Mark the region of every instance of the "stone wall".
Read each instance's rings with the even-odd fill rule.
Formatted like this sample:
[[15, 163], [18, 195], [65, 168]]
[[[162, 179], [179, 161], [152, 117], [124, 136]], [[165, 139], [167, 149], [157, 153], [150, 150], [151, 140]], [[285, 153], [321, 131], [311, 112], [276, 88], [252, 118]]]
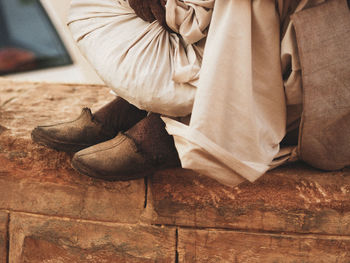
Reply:
[[96, 109], [113, 98], [106, 87], [36, 83], [18, 83], [0, 80], [0, 262], [204, 262], [350, 262], [350, 169], [333, 172], [324, 172], [312, 169], [301, 163], [294, 164], [273, 170], [253, 184], [246, 183], [234, 188], [225, 187], [212, 180], [182, 169], [160, 171], [148, 178], [126, 182], [106, 182], [86, 177], [75, 172], [70, 165], [71, 156], [34, 144], [30, 138], [30, 132], [36, 125], [53, 123], [71, 119], [78, 116], [82, 107], [87, 106]]

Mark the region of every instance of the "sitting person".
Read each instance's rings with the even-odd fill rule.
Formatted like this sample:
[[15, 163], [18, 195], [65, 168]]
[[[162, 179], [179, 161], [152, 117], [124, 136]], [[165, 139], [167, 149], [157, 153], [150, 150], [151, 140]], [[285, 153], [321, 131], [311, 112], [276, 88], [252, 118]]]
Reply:
[[295, 155], [303, 104], [302, 93], [301, 66], [295, 32], [291, 17], [294, 13], [327, 2], [323, 0], [280, 0], [276, 1], [256, 0], [243, 1], [185, 0], [154, 0], [150, 1], [136, 0], [73, 0], [68, 24], [80, 48], [102, 78], [118, 97], [113, 101], [93, 114], [89, 109], [84, 109], [80, 117], [74, 121], [56, 125], [36, 127], [32, 134], [33, 140], [59, 150], [76, 152], [72, 160], [73, 167], [82, 174], [108, 180], [126, 180], [143, 177], [158, 169], [179, 166], [196, 171], [229, 186], [234, 186], [246, 180], [253, 182], [268, 170], [292, 159]]

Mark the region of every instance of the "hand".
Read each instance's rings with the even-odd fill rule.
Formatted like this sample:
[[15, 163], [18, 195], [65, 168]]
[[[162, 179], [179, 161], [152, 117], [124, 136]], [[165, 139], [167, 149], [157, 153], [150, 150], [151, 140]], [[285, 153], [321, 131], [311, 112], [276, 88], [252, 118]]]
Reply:
[[129, 0], [129, 4], [131, 8], [135, 11], [136, 15], [140, 17], [142, 19], [150, 23], [156, 20], [158, 21], [161, 26], [168, 27], [166, 26], [165, 15], [165, 8], [166, 0]]

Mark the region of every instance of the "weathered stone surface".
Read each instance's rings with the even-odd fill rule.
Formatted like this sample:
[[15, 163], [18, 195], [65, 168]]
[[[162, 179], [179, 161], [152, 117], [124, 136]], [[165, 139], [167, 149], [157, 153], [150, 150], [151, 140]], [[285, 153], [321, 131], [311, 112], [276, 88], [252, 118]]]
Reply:
[[228, 231], [204, 230], [199, 230], [179, 229], [178, 235], [179, 239], [178, 244], [179, 262], [215, 262], [226, 263], [236, 262], [243, 263], [248, 262], [252, 263], [269, 262], [301, 262], [330, 263], [334, 262], [341, 263], [346, 263], [350, 262], [350, 237], [340, 237], [316, 235], [287, 235], [265, 234], [247, 233]]
[[7, 135], [18, 138], [30, 138], [30, 133], [31, 129], [40, 124], [50, 124], [68, 120], [77, 117], [80, 113], [82, 107], [91, 107], [94, 111], [107, 102], [113, 99], [113, 95], [109, 93], [109, 88], [99, 85], [58, 84], [17, 82], [6, 80], [0, 78], [0, 125], [7, 129]]
[[7, 261], [7, 241], [8, 239], [7, 235], [8, 221], [8, 214], [5, 212], [1, 212], [0, 210], [0, 263], [6, 263]]
[[11, 214], [10, 231], [10, 262], [82, 262], [96, 262], [100, 263], [121, 262], [175, 262], [175, 229], [165, 228], [150, 226], [104, 223], [105, 224], [82, 221], [75, 221], [67, 219], [55, 219], [42, 216], [31, 216], [18, 213]]
[[149, 194], [147, 211], [146, 215], [150, 217], [153, 223], [160, 224], [198, 227], [229, 228], [245, 230], [311, 233], [325, 233], [339, 235], [350, 235], [350, 171], [346, 170], [335, 172], [324, 172], [310, 168], [302, 164], [295, 164], [271, 171], [252, 184], [248, 182], [234, 188], [225, 187], [210, 179], [204, 177], [200, 177], [189, 171], [178, 171], [170, 170], [157, 173], [149, 181]]
[[33, 143], [30, 138], [30, 131], [39, 124], [53, 123], [71, 119], [79, 115], [82, 106], [92, 106], [96, 109], [113, 98], [105, 86], [89, 86], [30, 83], [15, 83], [8, 81], [0, 80], [0, 150], [0, 209], [4, 209], [51, 215], [63, 216], [95, 220], [132, 223], [137, 222], [143, 208], [144, 202], [144, 180], [125, 182], [105, 182], [80, 175], [73, 170], [70, 165], [70, 155], [58, 152]]
[[[42, 214], [94, 220], [117, 222], [138, 222], [138, 219], [143, 209], [144, 199], [144, 184], [142, 180], [126, 183], [108, 183], [94, 181], [90, 181], [86, 179], [82, 180], [81, 184], [72, 184], [70, 185], [61, 183], [41, 182], [23, 178], [22, 179], [14, 178], [13, 174], [8, 173], [0, 177], [0, 207], [4, 209]], [[38, 179], [46, 180], [44, 176]]]

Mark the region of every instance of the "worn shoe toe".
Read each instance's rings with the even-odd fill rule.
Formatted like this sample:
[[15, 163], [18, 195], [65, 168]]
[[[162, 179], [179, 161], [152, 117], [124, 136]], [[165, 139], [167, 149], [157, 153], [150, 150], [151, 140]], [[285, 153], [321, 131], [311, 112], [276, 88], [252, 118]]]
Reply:
[[80, 173], [92, 177], [111, 181], [116, 180], [121, 181], [139, 178], [149, 175], [153, 171], [153, 167], [148, 164], [143, 156], [139, 153], [133, 140], [121, 133], [119, 133], [114, 139], [98, 144], [80, 151], [73, 156], [72, 163], [72, 167]]
[[95, 144], [111, 139], [116, 135], [114, 131], [106, 128], [94, 119], [90, 109], [85, 107], [78, 118], [73, 121], [44, 126], [38, 126], [32, 131], [31, 135], [34, 142], [41, 144], [60, 151], [71, 152], [76, 152]]

